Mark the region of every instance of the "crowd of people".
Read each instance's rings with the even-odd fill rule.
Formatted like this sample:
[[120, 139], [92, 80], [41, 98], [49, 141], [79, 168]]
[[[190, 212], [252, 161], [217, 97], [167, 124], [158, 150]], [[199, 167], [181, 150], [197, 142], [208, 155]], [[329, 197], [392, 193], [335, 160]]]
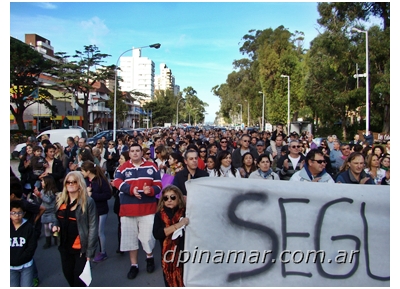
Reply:
[[[146, 271], [152, 273], [158, 263], [163, 268], [165, 286], [183, 286], [183, 267], [176, 267], [177, 259], [167, 263], [164, 256], [174, 245], [183, 250], [185, 226], [191, 225], [185, 215], [187, 193], [185, 184], [187, 180], [205, 177], [217, 177], [259, 179], [278, 181], [298, 181], [382, 185], [390, 185], [390, 140], [385, 146], [362, 143], [356, 135], [352, 142], [341, 142], [332, 134], [317, 145], [311, 133], [285, 133], [282, 125], [277, 125], [274, 131], [221, 130], [215, 129], [202, 130], [177, 128], [151, 129], [132, 135], [118, 135], [116, 140], [99, 139], [93, 148], [82, 138], [68, 138], [66, 147], [43, 138], [40, 143], [34, 138], [30, 137], [20, 155], [19, 178], [11, 171], [10, 193], [11, 247], [11, 286], [38, 286], [38, 272], [34, 260], [34, 253], [43, 227], [46, 240], [44, 249], [51, 247], [53, 243], [58, 245], [63, 273], [70, 286], [86, 286], [79, 277], [87, 261], [102, 262], [107, 259], [105, 227], [109, 211], [108, 200], [114, 197], [114, 212], [118, 217], [118, 253], [128, 252], [130, 263], [127, 278], [134, 279], [139, 272], [138, 261], [139, 240], [146, 255]], [[160, 243], [162, 254], [160, 260], [152, 254], [157, 239]]]

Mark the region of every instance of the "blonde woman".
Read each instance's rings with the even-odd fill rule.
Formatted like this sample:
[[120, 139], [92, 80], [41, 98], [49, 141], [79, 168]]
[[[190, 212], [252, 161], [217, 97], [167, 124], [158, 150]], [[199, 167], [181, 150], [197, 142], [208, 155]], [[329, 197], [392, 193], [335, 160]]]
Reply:
[[155, 148], [155, 157], [156, 155], [155, 163], [156, 163], [161, 175], [161, 179], [163, 175], [165, 173], [166, 173], [169, 156], [168, 152], [165, 146], [164, 145], [160, 145]]
[[104, 156], [105, 154], [106, 148], [104, 148], [104, 144], [103, 140], [99, 139], [96, 141], [96, 145], [95, 147], [99, 149], [100, 153], [101, 159], [104, 159], [105, 160]]
[[70, 286], [86, 287], [86, 285], [79, 277], [83, 270], [87, 261], [94, 257], [96, 248], [98, 244], [98, 222], [96, 206], [95, 202], [88, 194], [85, 181], [81, 172], [77, 171], [72, 171], [66, 175], [62, 191], [58, 196], [56, 202], [56, 220], [52, 228], [53, 233], [59, 233], [59, 249], [63, 273]]
[[64, 153], [64, 149], [62, 145], [59, 143], [57, 142], [53, 144], [56, 148], [54, 157], [62, 162], [65, 171], [67, 169], [69, 165], [69, 160], [68, 156]]

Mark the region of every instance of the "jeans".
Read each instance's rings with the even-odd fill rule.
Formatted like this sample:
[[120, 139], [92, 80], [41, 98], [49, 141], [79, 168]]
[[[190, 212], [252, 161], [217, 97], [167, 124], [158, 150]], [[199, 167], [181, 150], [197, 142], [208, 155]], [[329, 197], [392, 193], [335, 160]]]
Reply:
[[108, 214], [104, 214], [99, 216], [99, 227], [98, 234], [100, 242], [100, 252], [105, 253], [106, 251], [106, 244], [105, 227]]
[[10, 270], [10, 287], [33, 287], [33, 265], [28, 267], [17, 270]]

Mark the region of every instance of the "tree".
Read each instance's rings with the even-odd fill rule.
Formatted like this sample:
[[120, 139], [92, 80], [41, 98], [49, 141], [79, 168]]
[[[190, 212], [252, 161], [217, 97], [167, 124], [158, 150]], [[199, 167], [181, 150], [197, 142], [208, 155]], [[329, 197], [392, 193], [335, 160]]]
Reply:
[[173, 107], [175, 102], [173, 91], [169, 90], [160, 90], [155, 92], [154, 100], [145, 104], [143, 107], [148, 116], [151, 111], [152, 118], [152, 122], [157, 125], [162, 126], [166, 123], [172, 123], [175, 111]]
[[209, 105], [205, 102], [204, 102], [197, 97], [197, 91], [195, 91], [193, 87], [190, 86], [182, 90], [185, 95], [185, 106], [184, 110], [186, 113], [187, 118], [190, 124], [193, 119], [196, 120], [203, 121], [204, 119], [205, 108]]
[[[291, 76], [291, 111], [293, 116], [297, 119], [298, 111], [304, 101], [303, 98], [304, 93], [301, 85], [303, 77], [303, 69], [301, 63], [303, 55], [302, 41], [304, 37], [304, 33], [298, 31], [291, 33], [281, 25], [274, 30], [270, 29], [260, 30], [250, 30], [249, 33], [243, 36], [244, 43], [240, 48], [241, 54], [247, 54], [248, 58], [233, 61], [235, 71], [229, 74], [227, 78], [226, 84], [214, 87], [213, 91], [216, 96], [220, 97], [222, 115], [226, 118], [230, 113], [230, 111], [239, 111], [238, 103], [243, 105], [247, 101], [250, 103], [252, 120], [258, 119], [258, 123], [261, 123], [262, 109], [263, 105], [260, 91], [262, 90], [265, 95], [265, 118], [273, 123], [286, 122], [287, 116], [287, 94], [286, 84], [280, 77], [281, 74], [287, 74]], [[245, 120], [247, 120], [247, 114], [245, 114]]]
[[[325, 27], [328, 32], [334, 33], [340, 30], [344, 33], [349, 32], [351, 27], [358, 27], [363, 30], [367, 30], [362, 26], [373, 16], [381, 19], [383, 23], [383, 30], [376, 25], [371, 27], [368, 32], [369, 36], [369, 53], [370, 101], [369, 105], [370, 109], [370, 127], [374, 130], [389, 132], [390, 128], [390, 22], [390, 2], [371, 2], [349, 3], [333, 2], [331, 3], [322, 3], [318, 4], [318, 10], [321, 16], [318, 20], [318, 23]], [[349, 36], [354, 46], [351, 66], [354, 67], [355, 63], [359, 63], [360, 71], [365, 71], [365, 43], [366, 39], [364, 34], [354, 33]], [[361, 84], [358, 93], [354, 92], [354, 94], [365, 94], [365, 79], [360, 79]], [[353, 82], [355, 90], [356, 89], [355, 82]], [[355, 74], [353, 70], [350, 74]]]
[[[104, 80], [113, 79], [115, 75], [115, 65], [107, 66], [102, 65], [105, 58], [111, 56], [106, 54], [102, 54], [97, 46], [93, 45], [85, 46], [83, 51], [76, 50], [76, 54], [71, 57], [75, 60], [69, 62], [68, 59], [72, 56], [69, 56], [62, 52], [56, 54], [60, 61], [56, 68], [51, 71], [51, 74], [59, 78], [60, 80], [59, 85], [73, 95], [77, 104], [82, 108], [84, 117], [83, 122], [83, 128], [88, 129], [89, 123], [88, 114], [89, 96], [90, 92], [93, 88], [93, 84], [98, 81], [100, 82]], [[83, 100], [78, 99], [78, 94], [83, 95]]]
[[54, 97], [45, 89], [40, 88], [39, 78], [40, 74], [50, 68], [54, 64], [50, 61], [46, 60], [40, 53], [33, 49], [28, 45], [10, 36], [10, 110], [15, 118], [20, 130], [25, 130], [24, 120], [23, 118], [24, 112], [27, 108], [35, 103], [40, 103], [45, 105], [54, 116], [58, 109], [47, 101]]

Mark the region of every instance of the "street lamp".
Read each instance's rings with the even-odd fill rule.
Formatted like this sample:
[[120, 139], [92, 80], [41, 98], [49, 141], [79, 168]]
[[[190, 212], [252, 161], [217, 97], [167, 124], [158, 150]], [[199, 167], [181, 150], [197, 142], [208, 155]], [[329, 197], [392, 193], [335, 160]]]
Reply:
[[365, 75], [366, 79], [366, 134], [368, 137], [369, 133], [369, 66], [368, 39], [368, 31], [361, 30], [357, 28], [353, 27], [351, 30], [351, 31], [361, 33], [365, 33], [366, 37], [366, 71]]
[[135, 49], [147, 48], [148, 47], [157, 49], [160, 48], [161, 44], [158, 43], [150, 45], [141, 47], [133, 48], [127, 50], [122, 53], [121, 54], [118, 58], [115, 67], [115, 79], [114, 86], [115, 84], [114, 91], [114, 110], [113, 117], [114, 115], [113, 124], [113, 140], [117, 139], [116, 138], [116, 129], [117, 123], [116, 118], [117, 120], [116, 113], [116, 106], [117, 88], [117, 75], [118, 63], [123, 54], [124, 54]]
[[241, 109], [240, 120], [240, 125], [241, 125], [243, 121], [242, 120], [242, 104], [237, 104], [239, 105]]
[[265, 100], [265, 96], [263, 92], [264, 91], [258, 91], [260, 92], [258, 93], [263, 95], [263, 99], [262, 103], [263, 101], [262, 108], [262, 126], [261, 131], [264, 131], [264, 112]]
[[184, 99], [185, 98], [180, 98], [177, 103], [177, 107], [176, 118], [176, 125], [178, 128], [178, 120], [179, 122], [178, 117], [178, 107], [180, 100]]
[[288, 133], [290, 130], [290, 76], [286, 75], [281, 74], [283, 75], [280, 76], [288, 79], [288, 112], [287, 119]]
[[249, 111], [249, 100], [245, 100], [246, 103], [247, 101], [248, 107], [248, 118], [247, 121], [248, 119], [247, 123], [247, 127], [249, 127], [250, 114]]

